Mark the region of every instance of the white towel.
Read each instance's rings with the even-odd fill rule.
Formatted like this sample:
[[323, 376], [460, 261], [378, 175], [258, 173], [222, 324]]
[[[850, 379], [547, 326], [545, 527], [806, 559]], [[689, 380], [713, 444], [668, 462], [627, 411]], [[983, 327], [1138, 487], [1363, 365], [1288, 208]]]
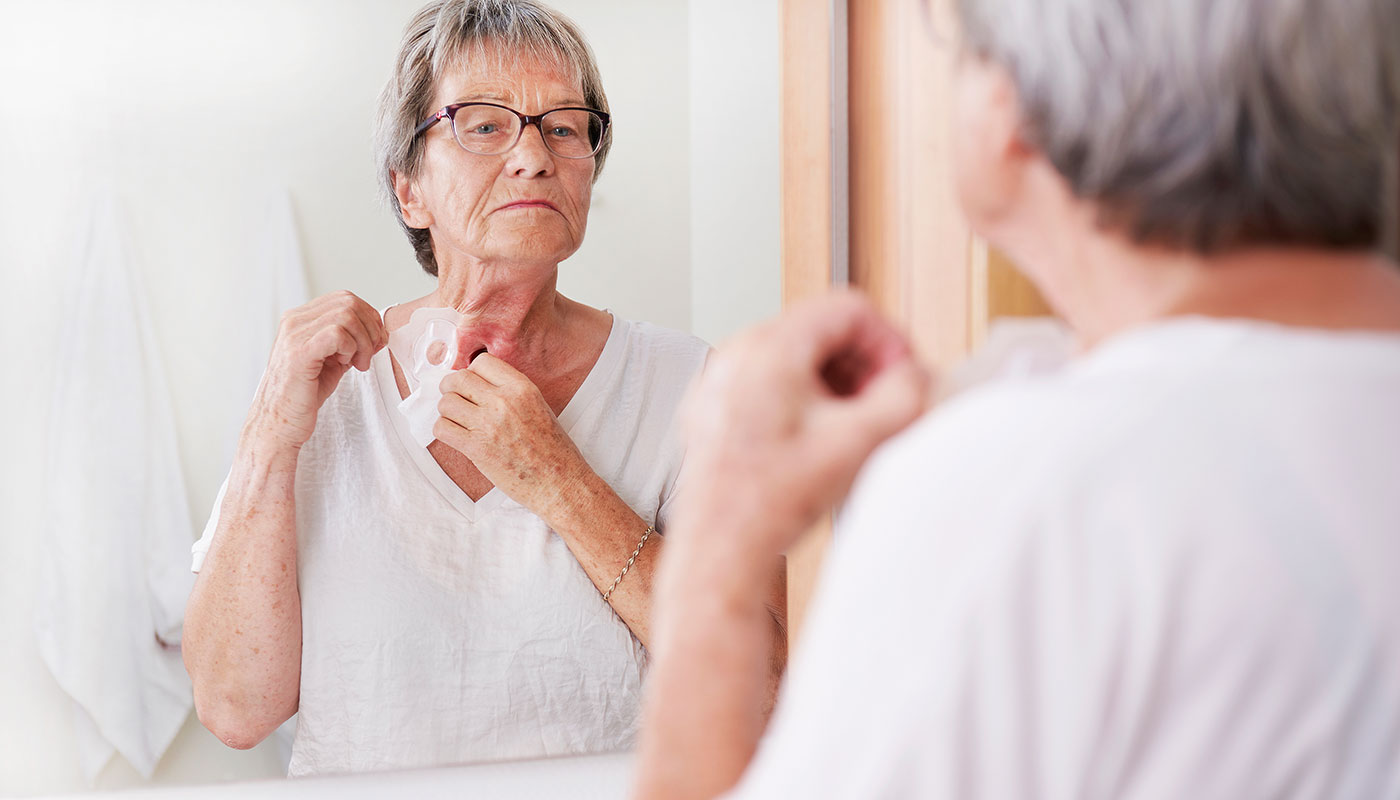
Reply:
[[193, 706], [190, 685], [178, 648], [185, 604], [193, 582], [186, 559], [193, 532], [177, 447], [175, 425], [163, 369], [115, 200], [106, 198], [96, 202], [89, 224], [76, 229], [82, 240], [75, 263], [60, 265], [66, 270], [62, 313], [49, 350], [56, 363], [45, 460], [41, 570], [34, 623], [41, 655], [62, 689], [74, 700], [80, 762], [90, 784], [116, 751], [148, 779]]
[[[232, 300], [239, 305], [237, 317], [243, 321], [238, 335], [227, 342], [226, 362], [238, 382], [233, 391], [250, 402], [242, 405], [241, 411], [247, 410], [266, 367], [282, 313], [305, 303], [309, 300], [308, 282], [289, 193], [285, 188], [270, 192], [252, 218], [253, 229], [247, 238], [252, 245], [244, 278], [239, 281], [239, 293]], [[224, 463], [231, 465], [244, 418], [241, 413], [225, 422]]]

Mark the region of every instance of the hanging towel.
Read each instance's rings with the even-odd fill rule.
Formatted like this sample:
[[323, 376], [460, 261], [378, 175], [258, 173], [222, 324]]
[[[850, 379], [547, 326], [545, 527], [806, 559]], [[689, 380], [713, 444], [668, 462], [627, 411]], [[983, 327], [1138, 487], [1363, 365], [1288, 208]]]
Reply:
[[265, 370], [283, 312], [308, 302], [308, 283], [289, 192], [282, 188], [268, 193], [251, 218], [253, 229], [249, 231], [248, 240], [251, 245], [245, 279], [239, 281], [236, 302], [240, 305], [236, 317], [242, 321], [238, 335], [227, 340], [226, 362], [237, 382], [232, 391], [249, 402], [241, 404], [240, 413], [225, 422], [224, 461], [226, 467], [231, 465], [246, 411], [252, 400]]
[[178, 648], [185, 604], [193, 584], [187, 556], [193, 533], [165, 376], [115, 200], [109, 197], [96, 202], [87, 225], [77, 229], [82, 240], [74, 263], [66, 264], [60, 320], [49, 349], [55, 363], [45, 461], [41, 561], [34, 625], [42, 659], [73, 702], [79, 760], [90, 784], [116, 751], [147, 779], [192, 709], [191, 688]]

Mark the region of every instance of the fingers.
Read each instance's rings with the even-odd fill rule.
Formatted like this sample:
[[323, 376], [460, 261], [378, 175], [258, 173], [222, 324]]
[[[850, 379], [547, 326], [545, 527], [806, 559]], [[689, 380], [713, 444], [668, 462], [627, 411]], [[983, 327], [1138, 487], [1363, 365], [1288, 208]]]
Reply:
[[773, 337], [786, 362], [799, 368], [813, 370], [819, 383], [831, 394], [841, 397], [854, 395], [885, 369], [911, 358], [911, 348], [907, 338], [892, 324], [883, 318], [867, 298], [855, 291], [842, 290], [801, 304], [774, 324]]
[[387, 343], [387, 334], [377, 312], [360, 298], [346, 290], [321, 296], [282, 315], [264, 378], [260, 384], [253, 412], [265, 417], [265, 425], [284, 441], [295, 444], [304, 443], [314, 430], [316, 413], [350, 367], [368, 371], [375, 353]]
[[308, 366], [320, 366], [320, 362], [331, 359], [343, 366], [350, 366], [361, 346], [354, 336], [342, 325], [332, 324], [321, 328], [312, 334], [305, 346], [309, 357]]
[[810, 338], [810, 357], [815, 358], [821, 381], [834, 397], [818, 402], [812, 412], [815, 426], [824, 432], [837, 450], [856, 467], [880, 444], [909, 425], [926, 409], [932, 383], [931, 374], [916, 362], [907, 338], [893, 325], [884, 319], [865, 298], [853, 292], [840, 292], [812, 304], [800, 320]]
[[351, 307], [369, 335], [374, 353], [388, 345], [388, 330], [379, 312], [362, 299], [346, 291], [346, 293], [353, 301]]
[[[465, 437], [472, 432], [491, 427], [499, 422], [499, 411], [503, 408], [503, 389], [468, 367], [453, 371], [442, 379], [440, 386], [442, 397], [438, 404], [438, 412], [442, 418], [453, 425], [444, 429], [451, 439], [438, 435], [439, 439], [460, 449], [466, 442]], [[500, 372], [496, 374], [509, 376], [509, 372]], [[513, 368], [505, 365], [506, 370], [514, 372]]]
[[459, 425], [466, 430], [470, 430], [476, 427], [473, 423], [480, 412], [480, 407], [457, 393], [447, 393], [439, 400], [437, 408], [440, 416]]
[[830, 400], [820, 405], [813, 413], [814, 427], [822, 431], [826, 440], [842, 455], [838, 457], [852, 462], [853, 471], [883, 442], [901, 431], [919, 417], [926, 407], [933, 383], [931, 375], [910, 357], [884, 367], [855, 395]]
[[387, 341], [387, 335], [376, 311], [361, 299], [347, 291], [332, 294], [333, 303], [325, 318], [325, 322], [344, 328], [356, 341], [356, 349], [351, 364], [362, 371], [368, 370], [373, 356]]
[[464, 370], [482, 378], [492, 385], [499, 387], [506, 387], [517, 386], [523, 381], [529, 384], [529, 379], [520, 372], [501, 359], [487, 352], [483, 352], [472, 361], [469, 367]]
[[439, 419], [435, 422], [433, 430], [435, 438], [463, 453], [471, 453], [473, 437], [479, 437], [482, 427], [490, 425], [481, 404], [489, 395], [490, 385], [478, 376], [467, 374], [467, 370], [458, 370], [443, 379], [441, 386], [443, 393], [437, 404]]
[[863, 298], [852, 292], [840, 292], [797, 306], [781, 318], [743, 335], [711, 362], [685, 403], [688, 460], [705, 468], [692, 475], [691, 497], [707, 498], [700, 505], [726, 498], [765, 497], [775, 502], [735, 503], [724, 512], [742, 523], [734, 531], [751, 524], [756, 549], [780, 553], [803, 531], [811, 515], [848, 490], [852, 479], [875, 448], [916, 419], [926, 403], [930, 381], [927, 372], [917, 364], [907, 339]]
[[[339, 363], [354, 366], [362, 370], [368, 370], [372, 356], [387, 343], [387, 331], [375, 310], [362, 300], [348, 291], [340, 291], [319, 297], [306, 304], [283, 315], [278, 337], [295, 351], [300, 351], [303, 346], [311, 348], [306, 355], [318, 361], [335, 356]], [[347, 348], [343, 339], [326, 331], [331, 328], [340, 328], [355, 346]]]
[[782, 346], [800, 363], [825, 372], [834, 362], [838, 363], [832, 377], [841, 377], [852, 385], [831, 388], [839, 395], [856, 389], [884, 366], [907, 356], [910, 351], [908, 341], [900, 331], [882, 317], [867, 298], [855, 291], [843, 290], [797, 305], [786, 317], [777, 323]]
[[469, 430], [459, 423], [445, 416], [440, 416], [433, 426], [433, 434], [436, 439], [461, 452], [465, 452], [467, 439], [470, 434]]
[[370, 332], [356, 314], [352, 312], [347, 312], [349, 316], [338, 319], [334, 324], [347, 332], [355, 342], [355, 349], [351, 356], [351, 364], [362, 372], [369, 369], [372, 357], [378, 349]]
[[450, 394], [458, 396], [475, 405], [483, 405], [487, 399], [496, 394], [496, 386], [488, 381], [483, 377], [469, 369], [463, 369], [454, 371], [443, 378], [439, 387], [445, 397]]

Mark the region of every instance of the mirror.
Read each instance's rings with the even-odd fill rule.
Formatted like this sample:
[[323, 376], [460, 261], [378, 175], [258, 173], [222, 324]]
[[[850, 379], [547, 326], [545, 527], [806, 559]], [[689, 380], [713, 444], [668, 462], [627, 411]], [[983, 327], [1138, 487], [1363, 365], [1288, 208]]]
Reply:
[[[0, 694], [7, 754], [0, 772], [0, 794], [36, 794], [271, 778], [286, 774], [286, 742], [274, 736], [248, 750], [230, 750], [188, 713], [168, 738], [139, 735], [153, 771], [149, 777], [111, 749], [108, 730], [75, 704], [48, 651], [84, 639], [71, 625], [110, 630], [113, 616], [66, 621], [67, 600], [85, 595], [121, 568], [145, 580], [140, 560], [109, 564], [112, 573], [88, 574], [53, 556], [55, 508], [74, 518], [86, 500], [54, 488], [63, 474], [132, 498], [174, 465], [176, 490], [159, 511], [187, 519], [191, 544], [208, 519], [275, 330], [278, 299], [348, 288], [378, 309], [425, 295], [433, 286], [377, 193], [370, 141], [376, 101], [417, 0], [347, 3], [327, 0], [194, 4], [164, 0], [69, 0], [57, 3], [0, 2], [0, 72], [8, 76], [0, 117], [0, 279], [11, 308], [2, 323], [19, 367], [0, 414], [7, 444], [0, 491], [0, 593], [4, 599]], [[596, 54], [614, 121], [614, 145], [593, 195], [585, 242], [559, 269], [560, 292], [622, 318], [688, 331], [712, 343], [779, 309], [778, 218], [778, 23], [776, 0], [552, 0], [551, 5], [577, 22]], [[164, 393], [137, 407], [117, 407], [107, 391], [62, 406], [50, 390], [76, 376], [128, 379], [103, 354], [125, 343], [96, 332], [75, 308], [119, 309]], [[67, 413], [111, 433], [85, 449], [92, 464], [130, 464], [91, 475], [64, 426]], [[124, 556], [141, 547], [75, 537], [70, 544], [89, 557], [99, 545]], [[116, 261], [124, 267], [122, 281], [97, 280]]]

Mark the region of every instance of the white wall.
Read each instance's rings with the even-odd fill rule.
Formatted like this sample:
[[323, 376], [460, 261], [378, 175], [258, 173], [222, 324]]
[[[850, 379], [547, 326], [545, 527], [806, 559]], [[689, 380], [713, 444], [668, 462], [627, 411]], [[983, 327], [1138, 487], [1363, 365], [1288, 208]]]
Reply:
[[[347, 287], [377, 306], [416, 297], [431, 288], [395, 224], [375, 200], [368, 125], [403, 24], [421, 0], [194, 2], [186, 0], [0, 0], [0, 299], [0, 333], [10, 365], [0, 397], [0, 642], [0, 795], [84, 789], [72, 745], [68, 703], [39, 660], [30, 628], [40, 521], [38, 470], [44, 456], [45, 398], [55, 370], [81, 367], [49, 364], [43, 351], [60, 326], [55, 287], [75, 222], [94, 191], [111, 190], [124, 202], [170, 385], [195, 532], [201, 526], [225, 468], [222, 439], [247, 400], [223, 366], [226, 352], [248, 329], [223, 300], [236, 294], [248, 265], [247, 221], [279, 187], [290, 191], [313, 294]], [[596, 50], [617, 123], [614, 149], [596, 191], [585, 247], [561, 267], [561, 290], [585, 302], [717, 339], [777, 308], [777, 128], [763, 114], [776, 106], [776, 0], [751, 3], [672, 0], [553, 0], [580, 23]], [[269, 742], [248, 753], [226, 749], [191, 718], [158, 769], [156, 783], [186, 783], [272, 775], [279, 767]], [[742, 148], [711, 137], [713, 122], [692, 117], [695, 96], [750, 116]], [[119, 757], [100, 775], [99, 787], [116, 788], [141, 782]]]
[[780, 162], [779, 133], [779, 12], [777, 0], [695, 0], [690, 4], [691, 80], [690, 100], [692, 141], [690, 172], [691, 210], [691, 329], [716, 345], [742, 327], [777, 312], [781, 303], [781, 278], [779, 266]]

